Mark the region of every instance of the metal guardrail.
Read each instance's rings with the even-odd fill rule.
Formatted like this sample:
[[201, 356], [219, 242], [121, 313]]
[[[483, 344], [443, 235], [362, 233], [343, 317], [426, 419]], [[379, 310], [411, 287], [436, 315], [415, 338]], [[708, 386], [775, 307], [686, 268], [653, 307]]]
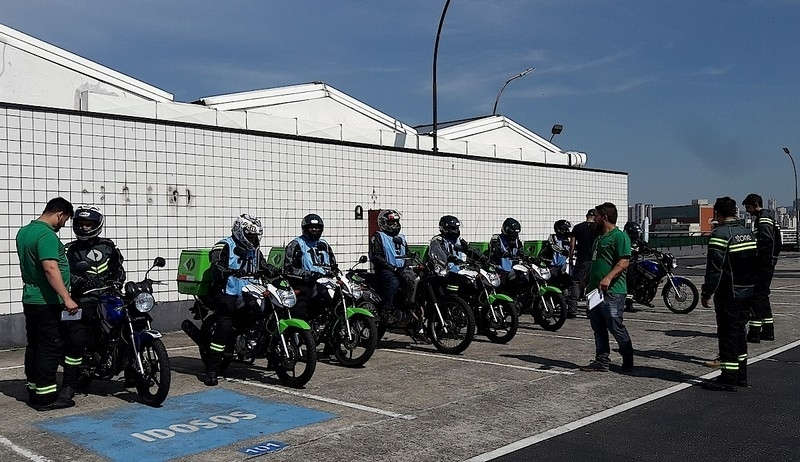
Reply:
[[680, 235], [660, 234], [653, 236], [653, 234], [648, 242], [650, 247], [659, 248], [685, 247], [702, 246], [706, 246], [708, 243], [710, 235], [689, 236], [685, 235]]

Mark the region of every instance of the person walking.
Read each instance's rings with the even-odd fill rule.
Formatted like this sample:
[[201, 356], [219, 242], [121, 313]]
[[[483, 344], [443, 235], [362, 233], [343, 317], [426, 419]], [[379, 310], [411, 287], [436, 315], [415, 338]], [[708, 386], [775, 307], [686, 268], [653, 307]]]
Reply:
[[594, 360], [587, 366], [581, 367], [582, 371], [604, 372], [609, 370], [610, 358], [609, 332], [613, 335], [619, 346], [619, 351], [623, 358], [622, 369], [625, 373], [633, 368], [633, 348], [631, 338], [623, 322], [623, 315], [627, 291], [626, 282], [626, 273], [631, 253], [630, 238], [616, 226], [618, 211], [613, 203], [607, 202], [596, 207], [595, 222], [599, 235], [594, 242], [587, 291], [597, 289], [602, 295], [602, 301], [588, 310], [588, 316], [594, 334], [596, 355]]
[[747, 345], [745, 329], [756, 282], [757, 241], [754, 234], [736, 222], [736, 201], [729, 197], [717, 198], [713, 208], [714, 216], [721, 224], [714, 229], [709, 239], [705, 278], [701, 291], [701, 305], [707, 308], [712, 297], [716, 316], [721, 374], [714, 380], [701, 383], [702, 388], [717, 391], [736, 391], [736, 386], [747, 386]]
[[754, 217], [754, 234], [756, 238], [757, 246], [756, 281], [754, 288], [752, 302], [753, 319], [750, 320], [747, 341], [753, 343], [758, 343], [762, 340], [774, 341], [774, 322], [769, 298], [770, 292], [770, 287], [778, 257], [782, 246], [780, 229], [772, 210], [762, 209], [763, 203], [761, 196], [754, 194], [750, 194], [741, 202], [747, 212]]
[[64, 353], [64, 343], [60, 335], [59, 324], [64, 309], [72, 314], [77, 312], [79, 305], [71, 298], [66, 284], [71, 279], [65, 247], [56, 234], [75, 213], [71, 203], [60, 196], [49, 201], [39, 218], [22, 227], [16, 234], [16, 246], [23, 284], [22, 301], [26, 327], [27, 344], [24, 361], [24, 368], [29, 396], [29, 405], [38, 411], [44, 411], [71, 407], [75, 405], [74, 400], [58, 395], [57, 370]]

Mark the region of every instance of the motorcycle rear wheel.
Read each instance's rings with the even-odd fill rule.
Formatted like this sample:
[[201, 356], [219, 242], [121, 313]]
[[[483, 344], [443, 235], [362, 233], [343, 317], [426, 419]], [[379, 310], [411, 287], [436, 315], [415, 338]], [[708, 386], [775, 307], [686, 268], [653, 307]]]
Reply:
[[544, 329], [548, 331], [556, 331], [564, 325], [567, 317], [567, 307], [563, 295], [564, 294], [546, 293], [535, 301], [533, 309], [538, 315], [534, 314], [534, 318], [536, 318], [539, 325]]
[[696, 308], [699, 298], [698, 288], [689, 280], [682, 277], [674, 277], [675, 288], [667, 281], [662, 291], [662, 296], [667, 308], [671, 311], [678, 314], [687, 314]]
[[277, 346], [277, 354], [276, 373], [281, 383], [294, 388], [301, 388], [310, 380], [315, 371], [317, 361], [316, 344], [310, 330], [303, 330], [296, 328], [288, 328], [283, 332], [289, 351], [284, 351], [283, 345], [278, 339]]
[[440, 297], [438, 304], [445, 323], [441, 322], [435, 308], [431, 309], [428, 315], [428, 335], [432, 343], [439, 352], [450, 354], [459, 354], [468, 348], [474, 338], [476, 327], [474, 316], [471, 307], [460, 297], [452, 295]]
[[347, 328], [340, 322], [335, 325], [331, 340], [334, 351], [334, 356], [339, 363], [347, 367], [359, 367], [366, 363], [372, 356], [377, 347], [378, 337], [378, 330], [375, 319], [359, 314], [350, 317], [350, 321], [351, 338], [347, 337]]
[[169, 360], [166, 349], [163, 343], [160, 339], [148, 339], [142, 342], [139, 355], [143, 368], [143, 374], [136, 373], [136, 386], [137, 392], [143, 402], [148, 405], [155, 407], [160, 406], [168, 395], [171, 383], [171, 369]]
[[481, 309], [481, 322], [486, 328], [486, 335], [491, 342], [503, 344], [507, 343], [515, 337], [519, 325], [519, 321], [516, 304], [510, 301], [501, 300], [494, 302], [494, 309], [497, 319], [492, 315], [492, 311], [488, 305]]

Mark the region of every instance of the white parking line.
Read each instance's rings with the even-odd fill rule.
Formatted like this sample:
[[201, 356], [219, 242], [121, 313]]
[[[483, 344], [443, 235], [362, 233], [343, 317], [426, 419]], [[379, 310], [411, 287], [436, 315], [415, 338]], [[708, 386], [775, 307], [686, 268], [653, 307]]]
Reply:
[[226, 378], [227, 381], [269, 390], [282, 393], [305, 398], [337, 405], [363, 411], [406, 420], [413, 420], [417, 416], [397, 413], [355, 403], [348, 402], [293, 390], [261, 383], [231, 378]]
[[[690, 387], [702, 380], [712, 378], [720, 374], [719, 369], [705, 375], [634, 400], [572, 422], [523, 439], [489, 452], [471, 458], [464, 462], [485, 462], [563, 434], [623, 412], [641, 405], [675, 393]], [[784, 346], [749, 359], [748, 365], [771, 357], [800, 345], [800, 339]]]
[[382, 349], [379, 351], [386, 352], [424, 356], [447, 360], [467, 362], [481, 364], [497, 366], [525, 370], [547, 374], [564, 375], [574, 375], [574, 372], [562, 371], [555, 371], [539, 369], [531, 367], [514, 365], [494, 362], [471, 359], [448, 355], [428, 353], [415, 351], [392, 349]]
[[518, 331], [516, 335], [525, 335], [539, 337], [552, 338], [556, 338], [574, 340], [590, 341], [592, 342], [595, 340], [592, 338], [578, 337], [553, 334], [549, 334], [533, 332], [526, 332]]
[[641, 323], [660, 324], [664, 324], [678, 326], [699, 327], [716, 329], [716, 324], [710, 325], [712, 324], [686, 323], [682, 322], [666, 321], [648, 320], [642, 319], [629, 318], [624, 320], [626, 323], [631, 322]]
[[52, 462], [52, 461], [25, 448], [17, 445], [8, 439], [0, 435], [0, 444], [7, 447], [16, 453], [22, 456], [28, 460], [36, 462]]

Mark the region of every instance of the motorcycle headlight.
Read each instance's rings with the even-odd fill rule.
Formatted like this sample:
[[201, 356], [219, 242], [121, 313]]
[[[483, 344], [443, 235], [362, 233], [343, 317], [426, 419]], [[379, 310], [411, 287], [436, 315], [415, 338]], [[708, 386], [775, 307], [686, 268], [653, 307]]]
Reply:
[[149, 312], [153, 308], [155, 304], [155, 300], [152, 294], [148, 293], [139, 293], [133, 300], [135, 308], [141, 313], [145, 313]]
[[360, 286], [356, 284], [352, 284], [351, 286], [350, 284], [350, 290], [351, 294], [354, 299], [358, 299], [362, 298], [363, 293], [361, 288]]
[[537, 271], [540, 277], [544, 280], [548, 280], [551, 276], [551, 273], [549, 269], [550, 268], [537, 266]]
[[275, 291], [277, 294], [282, 305], [291, 308], [296, 304], [297, 298], [295, 293], [293, 289], [283, 289]]
[[484, 275], [487, 281], [490, 285], [494, 287], [498, 287], [500, 284], [500, 278], [499, 274], [492, 272], [488, 272]]
[[448, 270], [444, 266], [437, 264], [435, 265], [434, 266], [434, 272], [437, 276], [442, 277], [444, 277], [448, 275]]

